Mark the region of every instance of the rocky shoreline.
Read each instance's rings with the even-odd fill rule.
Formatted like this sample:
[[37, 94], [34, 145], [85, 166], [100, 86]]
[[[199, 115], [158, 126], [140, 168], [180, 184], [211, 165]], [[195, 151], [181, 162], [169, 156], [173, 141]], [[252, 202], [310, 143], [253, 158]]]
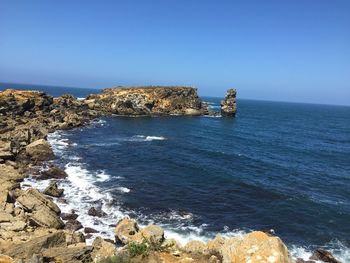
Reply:
[[[194, 240], [183, 246], [175, 240], [165, 238], [164, 230], [154, 224], [141, 228], [134, 220], [126, 218], [116, 223], [114, 232], [115, 240], [106, 240], [98, 236], [91, 245], [86, 245], [86, 238], [96, 230], [84, 226], [80, 223], [78, 213], [63, 214], [51, 197], [59, 198], [64, 195], [64, 189], [58, 188], [57, 181], [63, 179], [68, 175], [62, 169], [48, 162], [56, 157], [47, 139], [47, 135], [57, 130], [62, 130], [85, 126], [97, 118], [111, 114], [133, 116], [186, 115], [186, 116], [215, 115], [198, 96], [196, 89], [185, 87], [133, 87], [129, 88], [106, 89], [102, 93], [89, 96], [84, 100], [78, 100], [69, 94], [54, 98], [38, 91], [4, 90], [0, 94], [0, 262], [158, 262], [281, 262], [285, 263], [294, 262], [280, 238], [260, 231], [255, 231], [240, 237], [227, 238], [220, 236], [205, 243]], [[221, 103], [221, 116], [236, 116], [236, 90], [229, 90], [225, 98]], [[30, 175], [37, 180], [51, 180], [49, 186], [42, 192], [33, 188], [23, 189], [20, 182]], [[311, 260], [322, 260], [326, 262], [338, 262], [328, 251], [316, 250]], [[89, 215], [99, 217], [105, 212], [93, 206], [88, 212]], [[297, 262], [306, 262], [298, 258]]]

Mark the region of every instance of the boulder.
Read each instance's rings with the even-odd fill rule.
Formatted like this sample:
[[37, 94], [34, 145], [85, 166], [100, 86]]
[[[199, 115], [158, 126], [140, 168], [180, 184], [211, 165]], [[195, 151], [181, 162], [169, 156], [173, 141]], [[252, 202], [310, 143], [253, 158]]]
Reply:
[[74, 232], [84, 227], [82, 225], [78, 220], [68, 220], [65, 225], [64, 229]]
[[88, 215], [97, 217], [101, 217], [105, 215], [107, 214], [105, 213], [104, 213], [100, 207], [96, 208], [95, 207], [91, 207], [88, 211]]
[[130, 218], [125, 218], [118, 222], [118, 223], [114, 231], [116, 242], [117, 244], [121, 244], [125, 245], [132, 241], [134, 241], [137, 237], [137, 233], [139, 232], [139, 228], [135, 220], [129, 219]]
[[67, 177], [68, 176], [66, 172], [60, 168], [56, 166], [52, 166], [47, 170], [42, 171], [38, 179], [42, 180], [53, 179], [63, 179]]
[[84, 233], [89, 234], [93, 233], [97, 233], [100, 232], [94, 229], [89, 227], [85, 227], [84, 229]]
[[46, 249], [54, 247], [61, 246], [65, 245], [65, 233], [62, 231], [57, 231], [57, 232], [47, 235], [31, 239], [31, 240], [21, 244], [13, 245], [3, 251], [3, 253], [7, 255], [15, 258], [18, 259], [30, 258], [34, 254], [38, 254], [42, 252]]
[[234, 89], [229, 89], [226, 94], [225, 98], [221, 102], [221, 115], [224, 116], [234, 117], [236, 113], [236, 90]]
[[342, 263], [334, 257], [329, 251], [319, 248], [315, 250], [313, 254], [310, 258], [312, 260], [317, 260], [330, 263]]
[[194, 253], [205, 254], [207, 249], [206, 244], [201, 241], [195, 240], [191, 240], [184, 246], [183, 250], [188, 253]]
[[218, 254], [222, 256], [223, 263], [242, 263], [249, 262], [253, 263], [268, 262], [291, 263], [293, 262], [290, 256], [289, 256], [287, 248], [281, 240], [277, 237], [268, 236], [266, 233], [259, 231], [255, 231], [240, 237], [224, 238], [220, 236], [216, 237], [215, 239], [208, 242], [207, 247], [209, 254]]
[[91, 255], [92, 251], [92, 247], [91, 246], [87, 246], [83, 243], [77, 243], [79, 244], [75, 244], [67, 246], [58, 246], [43, 250], [42, 254], [44, 258], [48, 260], [47, 262], [54, 262], [61, 263], [65, 262], [70, 263], [85, 263], [92, 262], [92, 258]]
[[141, 230], [139, 235], [140, 237], [140, 242], [144, 238], [150, 242], [156, 245], [161, 245], [164, 240], [164, 231], [161, 227], [154, 225], [149, 225], [147, 226]]
[[64, 191], [63, 189], [59, 189], [56, 182], [50, 182], [50, 183], [47, 187], [43, 192], [46, 196], [47, 195], [54, 197], [58, 197], [62, 196], [62, 195]]
[[65, 232], [66, 236], [66, 241], [67, 245], [81, 243], [85, 243], [85, 237], [83, 233], [81, 232], [72, 232], [68, 231], [70, 232]]
[[73, 220], [77, 219], [79, 215], [74, 213], [61, 213], [61, 215], [60, 215], [63, 220]]
[[6, 160], [10, 160], [14, 159], [14, 155], [11, 150], [11, 142], [9, 141], [0, 141], [0, 159]]
[[39, 139], [31, 143], [25, 147], [25, 153], [32, 161], [37, 162], [49, 160], [54, 158], [54, 154], [50, 145], [47, 141], [43, 139]]
[[11, 214], [1, 211], [0, 212], [0, 223], [9, 222], [13, 221], [14, 219], [14, 218]]
[[115, 244], [108, 242], [104, 240], [100, 237], [97, 237], [93, 242], [92, 247], [93, 245], [93, 248], [92, 257], [95, 262], [98, 262], [103, 259], [106, 258], [114, 256], [116, 253], [116, 248]]
[[28, 212], [30, 213], [29, 218], [32, 224], [34, 225], [53, 228], [58, 229], [62, 228], [64, 225], [63, 221], [59, 218], [60, 210], [58, 206], [55, 203], [48, 199], [42, 194], [38, 190], [30, 188], [17, 198], [17, 202]]

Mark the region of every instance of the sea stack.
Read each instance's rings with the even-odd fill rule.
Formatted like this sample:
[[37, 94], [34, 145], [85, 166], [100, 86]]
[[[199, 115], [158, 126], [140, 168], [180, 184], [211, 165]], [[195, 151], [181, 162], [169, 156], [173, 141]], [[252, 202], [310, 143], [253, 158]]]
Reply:
[[225, 98], [221, 102], [221, 115], [227, 117], [234, 117], [236, 113], [236, 89], [229, 89], [226, 94]]

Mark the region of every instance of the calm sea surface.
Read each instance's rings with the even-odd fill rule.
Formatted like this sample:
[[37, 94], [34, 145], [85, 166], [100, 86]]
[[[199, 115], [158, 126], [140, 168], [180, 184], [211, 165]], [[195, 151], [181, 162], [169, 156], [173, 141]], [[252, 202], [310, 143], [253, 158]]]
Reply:
[[[66, 190], [66, 196], [76, 200], [68, 205], [63, 205], [63, 210], [74, 209], [82, 212], [81, 220], [100, 228], [107, 233], [102, 222], [97, 222], [85, 215], [89, 207], [101, 205], [114, 221], [126, 215], [136, 218], [143, 224], [154, 222], [163, 226], [170, 235], [183, 238], [192, 237], [209, 238], [218, 233], [235, 235], [251, 230], [274, 230], [293, 250], [310, 249], [320, 245], [331, 249], [345, 261], [350, 260], [349, 250], [350, 242], [350, 107], [239, 100], [237, 118], [187, 117], [128, 118], [124, 117], [104, 118], [86, 128], [54, 133], [49, 138], [55, 149], [59, 164], [64, 166], [69, 175], [68, 181], [61, 183], [72, 190]], [[78, 97], [83, 97], [98, 90], [74, 89], [65, 89], [38, 87], [53, 95], [72, 93]], [[219, 98], [203, 98], [215, 109], [219, 106]]]

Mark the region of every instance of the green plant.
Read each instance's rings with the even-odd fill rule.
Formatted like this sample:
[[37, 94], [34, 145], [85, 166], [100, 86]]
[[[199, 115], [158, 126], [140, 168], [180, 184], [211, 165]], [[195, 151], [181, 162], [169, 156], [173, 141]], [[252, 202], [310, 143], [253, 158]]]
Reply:
[[129, 254], [131, 258], [138, 256], [146, 257], [147, 256], [152, 252], [168, 252], [170, 248], [174, 246], [174, 244], [173, 243], [167, 244], [164, 245], [151, 239], [147, 239], [147, 238], [143, 236], [143, 239], [141, 243], [135, 242], [131, 242], [128, 244], [128, 248]]
[[143, 257], [149, 256], [150, 248], [146, 240], [147, 239], [142, 239], [144, 240], [140, 243], [134, 242], [130, 242], [128, 245], [128, 249], [130, 256], [131, 257], [135, 257], [140, 255]]

